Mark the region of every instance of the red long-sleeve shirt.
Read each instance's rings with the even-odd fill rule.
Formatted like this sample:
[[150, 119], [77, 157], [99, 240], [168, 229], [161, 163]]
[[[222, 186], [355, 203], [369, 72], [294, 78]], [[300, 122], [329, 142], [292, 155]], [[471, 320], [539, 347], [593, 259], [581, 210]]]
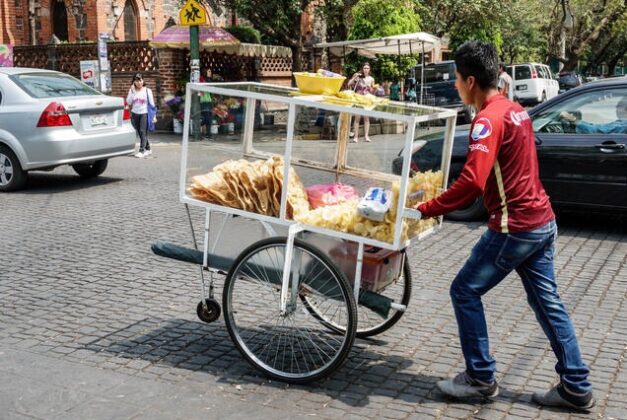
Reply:
[[493, 230], [504, 233], [512, 233], [532, 230], [545, 224], [555, 217], [548, 197], [540, 181], [534, 134], [530, 118], [526, 111], [519, 105], [500, 95], [493, 95], [486, 100], [473, 122], [471, 129], [466, 163], [459, 177], [453, 185], [439, 196], [417, 207], [425, 217], [434, 217], [468, 206], [478, 195], [483, 194], [484, 204], [490, 215], [488, 226]]

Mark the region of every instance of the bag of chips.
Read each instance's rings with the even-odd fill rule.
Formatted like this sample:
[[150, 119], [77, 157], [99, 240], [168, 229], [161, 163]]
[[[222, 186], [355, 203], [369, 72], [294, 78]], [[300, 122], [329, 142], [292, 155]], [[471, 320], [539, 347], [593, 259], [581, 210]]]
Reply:
[[333, 205], [358, 198], [358, 195], [354, 187], [339, 183], [334, 183], [330, 184], [319, 184], [310, 186], [305, 189], [308, 196], [309, 203], [312, 209], [315, 209], [319, 207]]

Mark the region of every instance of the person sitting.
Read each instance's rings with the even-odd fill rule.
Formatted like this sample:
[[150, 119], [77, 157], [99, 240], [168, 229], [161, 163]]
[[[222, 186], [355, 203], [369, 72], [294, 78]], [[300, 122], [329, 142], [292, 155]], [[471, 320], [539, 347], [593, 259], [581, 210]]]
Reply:
[[625, 96], [617, 103], [616, 110], [617, 120], [606, 123], [592, 123], [584, 121], [577, 121], [577, 117], [571, 113], [566, 111], [560, 112], [560, 118], [575, 125], [575, 133], [582, 134], [627, 134], [627, 96]]

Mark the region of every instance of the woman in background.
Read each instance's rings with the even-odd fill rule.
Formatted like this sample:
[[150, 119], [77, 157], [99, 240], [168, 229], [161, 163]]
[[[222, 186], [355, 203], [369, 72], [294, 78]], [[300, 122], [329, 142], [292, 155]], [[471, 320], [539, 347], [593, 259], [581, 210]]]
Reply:
[[[355, 73], [348, 83], [348, 86], [353, 89], [358, 94], [364, 95], [373, 92], [374, 78], [370, 74], [370, 66], [367, 62], [362, 65], [361, 72]], [[353, 132], [350, 133], [351, 141], [358, 144], [359, 128], [359, 124], [361, 116], [355, 114], [354, 121]], [[365, 141], [370, 143], [369, 132], [370, 124], [369, 117], [364, 116], [364, 131]]]

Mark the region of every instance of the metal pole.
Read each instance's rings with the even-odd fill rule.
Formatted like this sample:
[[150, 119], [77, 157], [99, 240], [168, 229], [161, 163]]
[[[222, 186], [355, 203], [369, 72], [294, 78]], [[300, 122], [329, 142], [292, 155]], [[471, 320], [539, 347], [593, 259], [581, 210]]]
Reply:
[[424, 42], [423, 40], [422, 45], [422, 55], [421, 62], [422, 60], [421, 73], [421, 78], [420, 97], [420, 104], [423, 105], [423, 95], [424, 77], [425, 57]]
[[[199, 27], [196, 25], [190, 27], [190, 81], [195, 83], [199, 82], [200, 74], [200, 64], [199, 41]], [[192, 127], [193, 135], [194, 139], [199, 140], [200, 136], [200, 99], [197, 92], [192, 92], [191, 99], [192, 110], [191, 111], [193, 120]]]

